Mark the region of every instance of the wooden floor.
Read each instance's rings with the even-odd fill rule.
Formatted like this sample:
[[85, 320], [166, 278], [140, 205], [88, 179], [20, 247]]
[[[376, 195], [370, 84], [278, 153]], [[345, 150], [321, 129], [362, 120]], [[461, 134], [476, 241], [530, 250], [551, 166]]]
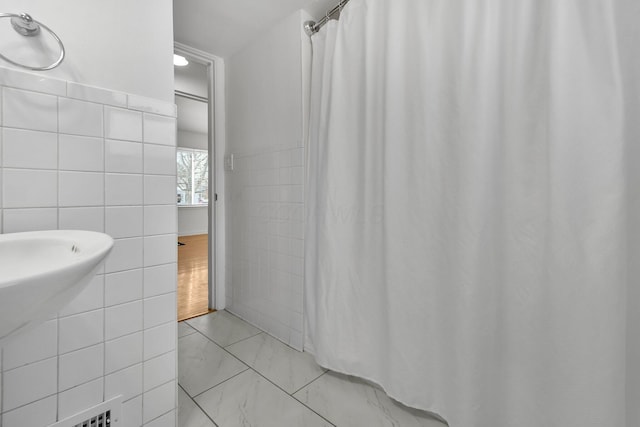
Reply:
[[187, 319], [204, 314], [209, 313], [208, 304], [208, 257], [207, 234], [202, 235], [188, 236], [178, 237], [178, 241], [186, 244], [178, 246], [178, 291], [177, 295], [178, 315], [178, 321]]

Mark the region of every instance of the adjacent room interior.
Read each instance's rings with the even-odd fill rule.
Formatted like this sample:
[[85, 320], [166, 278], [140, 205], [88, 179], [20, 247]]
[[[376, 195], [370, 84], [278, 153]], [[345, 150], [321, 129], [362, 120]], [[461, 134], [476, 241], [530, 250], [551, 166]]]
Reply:
[[178, 281], [177, 300], [178, 320], [181, 321], [210, 312], [209, 289], [209, 231], [211, 222], [209, 212], [210, 189], [209, 181], [211, 162], [209, 152], [209, 76], [207, 66], [185, 54], [176, 53], [174, 58], [175, 74], [175, 100], [177, 108], [177, 193], [178, 219]]

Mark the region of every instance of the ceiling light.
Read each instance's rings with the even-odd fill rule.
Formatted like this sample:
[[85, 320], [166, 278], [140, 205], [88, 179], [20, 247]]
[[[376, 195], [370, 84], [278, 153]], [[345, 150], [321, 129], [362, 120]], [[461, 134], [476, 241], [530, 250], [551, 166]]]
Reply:
[[174, 54], [174, 57], [173, 62], [175, 66], [185, 66], [189, 64], [189, 62], [185, 57], [178, 55]]

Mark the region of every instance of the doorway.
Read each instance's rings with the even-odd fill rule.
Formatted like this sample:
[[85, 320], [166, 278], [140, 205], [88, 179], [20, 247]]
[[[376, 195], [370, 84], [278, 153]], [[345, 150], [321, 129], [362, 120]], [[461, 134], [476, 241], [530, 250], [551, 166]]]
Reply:
[[214, 165], [212, 104], [212, 63], [189, 54], [176, 47], [174, 62], [175, 88], [175, 102], [177, 106], [177, 145], [176, 149], [178, 225], [178, 288], [177, 299], [178, 321], [209, 313], [215, 306], [214, 278], [215, 258], [212, 250], [215, 246], [215, 229], [212, 225], [214, 213], [212, 206], [216, 199], [213, 172]]

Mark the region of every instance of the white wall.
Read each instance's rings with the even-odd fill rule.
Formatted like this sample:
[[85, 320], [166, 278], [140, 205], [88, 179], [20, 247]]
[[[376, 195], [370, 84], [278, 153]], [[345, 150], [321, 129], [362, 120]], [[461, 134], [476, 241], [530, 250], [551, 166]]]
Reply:
[[232, 272], [227, 284], [227, 308], [295, 348], [302, 349], [303, 318], [302, 313], [304, 250], [304, 178], [303, 103], [304, 99], [303, 58], [308, 58], [309, 39], [302, 31], [302, 22], [310, 17], [300, 10], [271, 28], [270, 32], [261, 35], [251, 44], [227, 60], [228, 115], [227, 120], [227, 153], [235, 154], [235, 170], [226, 174], [230, 196], [229, 217], [232, 225], [226, 254], [231, 253], [230, 265]]
[[[61, 66], [51, 71], [45, 72], [47, 76], [173, 102], [173, 29], [171, 0], [112, 0], [108, 1], [92, 0], [2, 0], [0, 12], [11, 13], [28, 12], [33, 18], [42, 22], [56, 32], [66, 46], [67, 56]], [[8, 33], [0, 32], [0, 52], [25, 60], [35, 60], [39, 55], [33, 50], [25, 48], [26, 44], [18, 44], [12, 47], [7, 45], [6, 40], [15, 33], [4, 19], [1, 28]], [[0, 60], [0, 66], [14, 67]]]
[[115, 238], [115, 245], [103, 268], [83, 292], [58, 314], [32, 331], [23, 333], [3, 347], [0, 359], [1, 385], [1, 423], [3, 427], [45, 426], [120, 394], [124, 396], [124, 426], [139, 426], [165, 419], [172, 425], [175, 420], [176, 366], [176, 298], [175, 105], [161, 101], [142, 100], [137, 96], [103, 90], [0, 68], [0, 85], [2, 112], [0, 119], [2, 195], [0, 204], [1, 232], [5, 233], [46, 229], [82, 229], [104, 232]]
[[[104, 231], [117, 239], [105, 268], [73, 303], [40, 327], [4, 347], [0, 353], [0, 426], [44, 426], [116, 394], [124, 394], [123, 426], [176, 425], [176, 329], [175, 292], [176, 288], [175, 109], [173, 102], [173, 70], [172, 3], [168, 0], [109, 1], [89, 0], [3, 0], [1, 12], [27, 12], [56, 31], [67, 47], [67, 59], [58, 69], [35, 75], [0, 68], [0, 143], [3, 153], [1, 164], [0, 232], [41, 229], [76, 228]], [[0, 52], [8, 55], [18, 53], [25, 60], [39, 58], [30, 48], [12, 49], [9, 37], [0, 34]], [[75, 82], [107, 89], [98, 90]]]
[[227, 130], [234, 153], [251, 153], [280, 148], [289, 148], [302, 146], [302, 102], [301, 37], [307, 37], [301, 31], [302, 11], [298, 11], [272, 27], [268, 33], [260, 35], [254, 42], [231, 57], [227, 62], [228, 113]]
[[205, 207], [178, 207], [178, 235], [181, 236], [208, 234], [208, 207], [204, 206]]

